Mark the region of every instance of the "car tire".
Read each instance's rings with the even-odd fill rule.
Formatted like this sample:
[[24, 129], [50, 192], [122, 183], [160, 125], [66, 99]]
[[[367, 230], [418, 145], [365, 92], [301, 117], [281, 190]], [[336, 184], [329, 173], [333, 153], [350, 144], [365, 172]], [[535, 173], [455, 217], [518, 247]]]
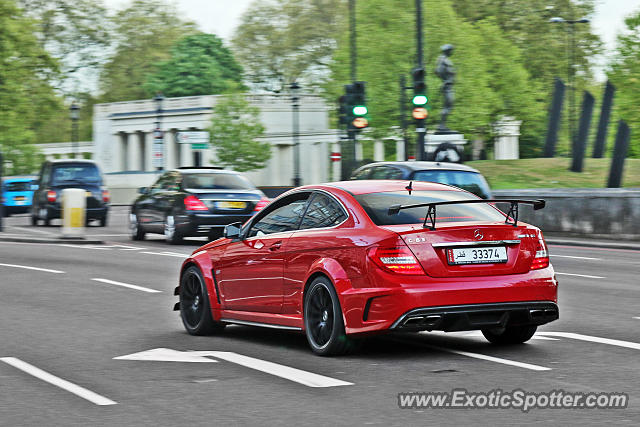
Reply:
[[31, 214], [31, 225], [34, 226], [38, 226], [39, 222], [39, 220], [37, 216], [33, 214]]
[[167, 243], [174, 245], [179, 244], [182, 242], [183, 237], [178, 231], [175, 225], [175, 216], [170, 215], [165, 218], [164, 225], [164, 233]]
[[44, 226], [49, 227], [51, 224], [51, 220], [48, 215], [47, 213], [43, 219], [43, 222]]
[[184, 326], [188, 333], [192, 335], [209, 335], [220, 332], [227, 326], [223, 323], [214, 321], [212, 315], [209, 297], [203, 276], [199, 268], [195, 266], [191, 266], [184, 271], [181, 277], [179, 297], [180, 301], [180, 315]]
[[136, 214], [131, 213], [129, 217], [130, 221], [129, 227], [130, 235], [131, 240], [139, 241], [144, 240], [146, 233], [142, 227], [138, 219]]
[[304, 318], [305, 334], [312, 351], [316, 354], [322, 356], [332, 356], [345, 354], [355, 349], [355, 342], [346, 335], [342, 313], [338, 296], [330, 280], [323, 275], [313, 280], [306, 291], [304, 301]]
[[106, 227], [108, 223], [108, 220], [106, 215], [99, 219], [99, 227]]
[[491, 343], [500, 345], [517, 344], [521, 344], [532, 338], [538, 328], [535, 324], [530, 326], [510, 326], [503, 328], [482, 329], [482, 332], [486, 339]]

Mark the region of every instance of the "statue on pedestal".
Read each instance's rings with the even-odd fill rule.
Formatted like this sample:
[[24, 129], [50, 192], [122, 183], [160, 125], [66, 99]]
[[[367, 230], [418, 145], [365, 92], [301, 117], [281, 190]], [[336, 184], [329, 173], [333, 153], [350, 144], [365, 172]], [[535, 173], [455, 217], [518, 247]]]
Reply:
[[449, 133], [457, 133], [457, 132], [450, 130], [446, 125], [447, 118], [453, 108], [455, 100], [454, 91], [453, 87], [455, 82], [455, 69], [452, 62], [449, 57], [453, 54], [454, 46], [450, 44], [446, 44], [440, 47], [442, 53], [438, 58], [435, 73], [442, 81], [441, 91], [443, 96], [444, 104], [441, 113], [441, 119], [436, 133], [446, 134]]

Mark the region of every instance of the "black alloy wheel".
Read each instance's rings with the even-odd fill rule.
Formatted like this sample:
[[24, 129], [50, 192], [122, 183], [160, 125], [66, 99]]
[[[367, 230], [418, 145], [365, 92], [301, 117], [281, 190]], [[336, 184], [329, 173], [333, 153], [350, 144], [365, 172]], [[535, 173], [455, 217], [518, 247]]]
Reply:
[[142, 227], [136, 214], [132, 212], [129, 216], [129, 224], [130, 238], [135, 241], [144, 240], [146, 233]]
[[341, 309], [336, 291], [327, 277], [320, 276], [311, 283], [305, 295], [304, 313], [305, 333], [309, 344], [313, 352], [318, 355], [327, 356], [344, 354], [354, 348], [353, 341], [346, 336]]
[[190, 335], [208, 335], [223, 330], [226, 324], [214, 321], [212, 315], [205, 283], [201, 272], [198, 267], [192, 266], [187, 268], [181, 277], [179, 299], [180, 297], [180, 314], [185, 328]]
[[483, 329], [482, 332], [486, 339], [493, 344], [505, 345], [514, 344], [521, 344], [532, 338], [537, 329], [537, 325], [532, 325], [528, 326], [508, 326], [504, 328], [499, 328]]

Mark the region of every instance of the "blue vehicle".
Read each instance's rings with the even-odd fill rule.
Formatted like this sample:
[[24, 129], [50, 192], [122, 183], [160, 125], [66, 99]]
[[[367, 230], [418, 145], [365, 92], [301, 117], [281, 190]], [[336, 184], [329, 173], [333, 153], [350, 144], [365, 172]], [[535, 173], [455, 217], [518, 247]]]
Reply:
[[21, 176], [19, 177], [7, 177], [3, 179], [2, 188], [2, 195], [4, 203], [4, 216], [10, 216], [11, 214], [24, 213], [29, 211], [31, 207], [34, 191], [38, 187], [35, 183], [35, 177], [27, 176]]

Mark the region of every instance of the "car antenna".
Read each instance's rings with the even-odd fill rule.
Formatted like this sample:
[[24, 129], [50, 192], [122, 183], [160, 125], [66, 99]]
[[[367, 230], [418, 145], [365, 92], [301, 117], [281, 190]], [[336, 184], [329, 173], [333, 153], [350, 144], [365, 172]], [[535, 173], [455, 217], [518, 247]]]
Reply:
[[412, 189], [412, 181], [410, 181], [409, 185], [405, 187], [406, 191], [407, 189], [409, 193], [409, 195], [411, 195]]

